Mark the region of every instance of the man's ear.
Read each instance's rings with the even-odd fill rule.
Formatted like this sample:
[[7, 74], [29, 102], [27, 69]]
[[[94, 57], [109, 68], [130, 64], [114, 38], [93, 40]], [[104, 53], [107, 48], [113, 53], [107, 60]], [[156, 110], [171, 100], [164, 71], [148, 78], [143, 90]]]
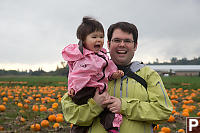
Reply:
[[138, 43], [134, 43], [134, 51], [138, 50], [137, 49]]
[[111, 42], [107, 41], [107, 46], [110, 51], [110, 43]]

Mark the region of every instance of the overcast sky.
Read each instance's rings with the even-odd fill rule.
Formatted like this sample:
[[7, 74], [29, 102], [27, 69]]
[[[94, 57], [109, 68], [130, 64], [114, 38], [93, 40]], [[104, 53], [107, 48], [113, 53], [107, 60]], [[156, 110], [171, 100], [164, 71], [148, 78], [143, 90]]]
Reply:
[[[106, 31], [110, 24], [120, 21], [127, 21], [136, 25], [139, 31], [138, 48], [135, 55], [134, 60], [142, 61], [146, 63], [155, 61], [157, 57], [161, 61], [169, 61], [172, 57], [176, 57], [179, 59], [185, 57], [189, 59], [200, 56], [200, 0], [0, 0], [0, 69], [17, 69], [21, 70], [30, 69], [35, 70], [39, 67], [46, 71], [55, 70], [57, 65], [60, 65], [60, 61], [64, 61], [61, 55], [62, 50], [67, 44], [79, 42], [76, 38], [76, 30], [82, 20], [82, 16], [92, 16], [102, 23]], [[105, 49], [107, 44], [105, 43]], [[106, 43], [107, 38], [105, 38]]]

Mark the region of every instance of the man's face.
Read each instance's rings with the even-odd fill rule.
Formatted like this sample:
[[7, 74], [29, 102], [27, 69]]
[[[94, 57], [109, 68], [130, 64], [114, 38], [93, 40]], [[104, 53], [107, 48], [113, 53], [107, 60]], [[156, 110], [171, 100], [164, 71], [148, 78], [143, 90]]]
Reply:
[[111, 41], [109, 43], [108, 41], [108, 46], [110, 53], [111, 58], [117, 66], [118, 65], [125, 66], [131, 63], [131, 61], [134, 55], [134, 53], [137, 48], [137, 43], [135, 43], [134, 44], [133, 35], [126, 32], [124, 32], [120, 29], [115, 29], [112, 35]]

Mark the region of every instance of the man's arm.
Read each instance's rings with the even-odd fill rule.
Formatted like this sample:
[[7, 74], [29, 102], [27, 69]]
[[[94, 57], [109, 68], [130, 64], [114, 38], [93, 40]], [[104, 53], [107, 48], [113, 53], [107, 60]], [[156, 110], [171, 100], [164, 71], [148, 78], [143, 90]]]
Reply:
[[100, 95], [99, 92], [100, 91], [96, 91], [94, 98], [89, 99], [87, 104], [82, 105], [78, 105], [74, 103], [70, 97], [69, 97], [67, 93], [63, 96], [61, 101], [63, 114], [64, 114], [64, 117], [67, 122], [75, 124], [81, 126], [90, 126], [92, 123], [93, 119], [99, 115], [103, 110], [102, 106], [104, 105], [100, 104], [103, 102], [108, 95], [108, 94], [109, 93], [105, 92]]

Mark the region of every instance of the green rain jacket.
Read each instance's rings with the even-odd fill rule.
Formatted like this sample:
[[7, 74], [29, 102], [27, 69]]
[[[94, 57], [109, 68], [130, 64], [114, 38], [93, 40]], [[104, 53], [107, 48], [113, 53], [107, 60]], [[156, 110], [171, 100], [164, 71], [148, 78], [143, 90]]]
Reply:
[[[133, 79], [129, 77], [125, 76], [123, 78], [115, 80], [109, 82], [108, 87], [109, 94], [116, 97], [120, 98], [122, 103], [120, 112], [123, 116], [123, 120], [120, 129], [120, 133], [153, 133], [153, 129], [152, 124], [157, 123], [168, 120], [169, 117], [173, 108], [171, 102], [165, 89], [162, 81], [158, 73], [149, 67], [139, 63], [140, 62], [133, 62], [130, 68], [132, 72], [134, 72], [141, 77], [147, 82], [147, 89], [143, 87], [140, 83]], [[100, 106], [96, 104], [92, 98], [88, 100], [88, 104], [78, 105], [74, 104], [70, 97], [69, 97], [67, 93], [62, 97], [61, 103], [64, 117], [67, 122], [82, 126], [91, 126], [88, 133], [107, 133], [103, 127], [100, 123], [99, 114], [104, 110]]]

